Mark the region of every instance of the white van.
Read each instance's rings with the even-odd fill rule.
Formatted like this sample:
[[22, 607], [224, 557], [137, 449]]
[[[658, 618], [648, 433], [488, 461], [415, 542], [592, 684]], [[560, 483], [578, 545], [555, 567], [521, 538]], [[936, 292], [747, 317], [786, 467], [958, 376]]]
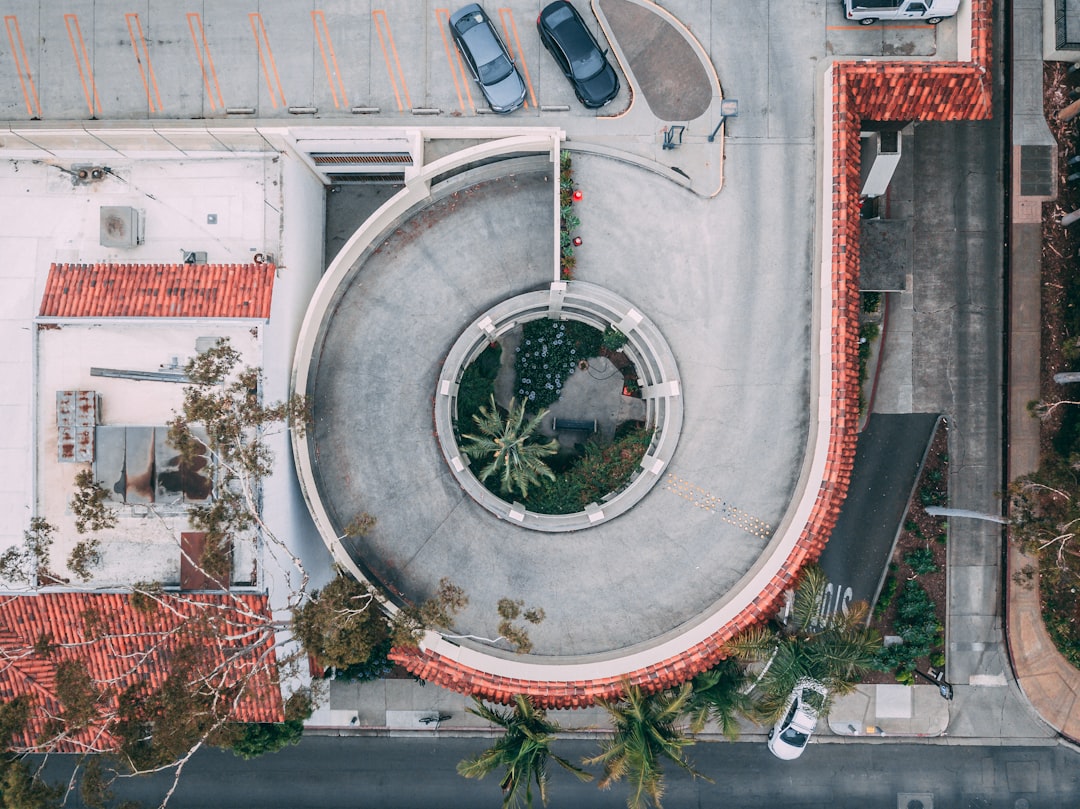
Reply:
[[844, 0], [846, 19], [857, 21], [862, 25], [870, 25], [881, 20], [918, 20], [935, 25], [956, 14], [961, 0]]

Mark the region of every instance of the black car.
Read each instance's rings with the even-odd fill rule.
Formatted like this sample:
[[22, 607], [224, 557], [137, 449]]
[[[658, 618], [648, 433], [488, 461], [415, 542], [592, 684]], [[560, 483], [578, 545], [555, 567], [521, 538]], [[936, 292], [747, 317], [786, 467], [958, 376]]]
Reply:
[[525, 98], [526, 86], [510, 54], [482, 8], [476, 4], [470, 4], [455, 12], [449, 19], [452, 36], [492, 110], [497, 113], [509, 113], [522, 106]]
[[572, 85], [579, 100], [588, 108], [598, 108], [604, 106], [617, 96], [620, 86], [617, 75], [576, 9], [567, 0], [557, 0], [544, 8], [537, 19], [538, 32], [543, 43], [554, 58]]

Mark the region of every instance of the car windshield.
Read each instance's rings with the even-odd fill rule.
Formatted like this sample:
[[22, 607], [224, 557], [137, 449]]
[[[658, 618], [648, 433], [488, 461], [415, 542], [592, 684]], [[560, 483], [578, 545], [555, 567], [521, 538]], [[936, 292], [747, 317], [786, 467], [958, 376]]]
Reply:
[[591, 78], [603, 70], [605, 62], [601, 53], [597, 50], [584, 27], [578, 22], [570, 8], [564, 6], [551, 13], [546, 19], [546, 23], [550, 26], [570, 63], [571, 70], [576, 80], [583, 81]]
[[478, 66], [481, 82], [485, 85], [491, 85], [496, 83], [507, 77], [513, 71], [513, 65], [505, 56], [500, 53], [496, 58], [484, 64]]
[[797, 747], [801, 747], [805, 745], [808, 739], [808, 735], [800, 732], [792, 727], [787, 727], [780, 735], [781, 740], [790, 745]]
[[591, 78], [603, 70], [605, 62], [600, 52], [590, 48], [589, 52], [582, 54], [580, 59], [575, 60], [571, 59], [571, 69], [574, 75], [578, 80], [583, 81]]

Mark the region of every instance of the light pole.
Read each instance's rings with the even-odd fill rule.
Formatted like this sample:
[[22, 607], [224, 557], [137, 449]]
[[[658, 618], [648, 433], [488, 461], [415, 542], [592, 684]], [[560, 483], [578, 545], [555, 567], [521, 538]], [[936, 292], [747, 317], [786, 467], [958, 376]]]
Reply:
[[708, 142], [714, 142], [715, 138], [720, 128], [725, 122], [728, 117], [737, 117], [738, 113], [738, 99], [726, 99], [721, 102], [721, 115], [720, 120], [714, 130], [707, 138]]
[[938, 686], [940, 696], [950, 702], [953, 698], [953, 686], [944, 680], [944, 673], [940, 671], [936, 672], [935, 676], [933, 677], [915, 668], [914, 673], [919, 676]]

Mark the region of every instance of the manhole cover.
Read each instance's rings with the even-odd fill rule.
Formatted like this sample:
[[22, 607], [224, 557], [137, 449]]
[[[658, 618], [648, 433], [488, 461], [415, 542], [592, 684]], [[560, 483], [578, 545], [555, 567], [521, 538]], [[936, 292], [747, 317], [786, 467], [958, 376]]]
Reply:
[[897, 809], [933, 809], [933, 793], [897, 793]]
[[1030, 804], [1028, 800], [1024, 798], [1020, 798], [1016, 800], [1014, 805], [1015, 809], [1029, 809]]

